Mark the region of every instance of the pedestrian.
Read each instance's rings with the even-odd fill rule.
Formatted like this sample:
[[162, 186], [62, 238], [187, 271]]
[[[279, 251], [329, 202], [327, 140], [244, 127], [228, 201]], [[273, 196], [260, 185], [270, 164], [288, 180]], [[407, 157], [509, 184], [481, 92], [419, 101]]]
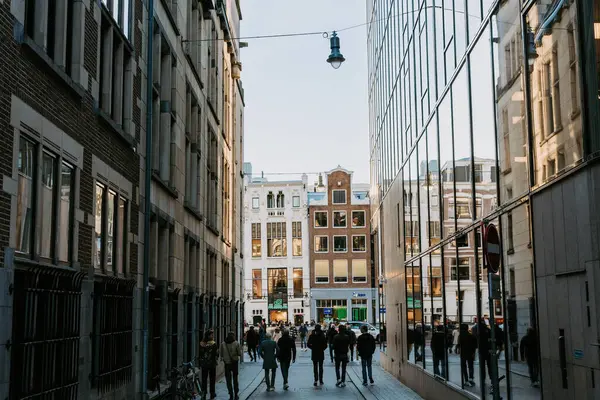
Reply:
[[477, 347], [477, 340], [473, 334], [469, 332], [469, 328], [468, 324], [464, 323], [460, 325], [459, 343], [460, 349], [461, 368], [464, 382], [466, 386], [475, 386], [474, 377], [474, 363]]
[[317, 387], [318, 381], [323, 386], [323, 364], [326, 350], [328, 346], [328, 341], [320, 325], [316, 324], [308, 340], [307, 347], [311, 349], [311, 359], [313, 363], [314, 381], [314, 386]]
[[[338, 334], [334, 336], [333, 344], [335, 359], [335, 365], [337, 382], [336, 385], [338, 387], [345, 387], [346, 370], [348, 361], [348, 353], [350, 345], [350, 339], [346, 332], [346, 328], [344, 325], [340, 325]], [[341, 375], [340, 372], [340, 365], [341, 367]]]
[[205, 332], [203, 339], [200, 343], [199, 350], [199, 365], [201, 369], [201, 384], [202, 394], [201, 399], [206, 400], [208, 394], [207, 389], [208, 382], [210, 379], [210, 399], [215, 399], [216, 397], [215, 385], [216, 373], [216, 369], [218, 362], [218, 346], [214, 339], [214, 333], [211, 329]]
[[229, 332], [226, 337], [225, 341], [220, 345], [220, 356], [224, 363], [225, 377], [230, 400], [239, 400], [239, 382], [238, 378], [239, 370], [239, 360], [243, 354], [240, 344], [235, 339], [235, 332]]
[[248, 349], [247, 350], [250, 357], [250, 360], [256, 362], [257, 358], [258, 335], [254, 328], [254, 326], [250, 326], [249, 329], [246, 334], [246, 341]]
[[298, 330], [296, 326], [294, 324], [290, 324], [289, 331], [290, 336], [294, 341], [295, 342], [297, 338], [298, 334]]
[[278, 340], [277, 344], [279, 349], [278, 358], [280, 363], [283, 381], [283, 389], [286, 390], [289, 388], [288, 382], [288, 378], [289, 370], [291, 363], [295, 363], [296, 357], [296, 351], [295, 340], [290, 336], [290, 331], [284, 328], [282, 333], [282, 337]]
[[418, 362], [422, 361], [422, 355], [424, 348], [424, 338], [423, 329], [421, 324], [419, 324], [415, 327], [414, 334], [415, 342], [414, 346], [415, 350], [415, 361]]
[[459, 328], [455, 326], [455, 328], [452, 333], [453, 343], [453, 350], [455, 354], [459, 354], [459, 337], [460, 335]]
[[361, 360], [363, 383], [364, 386], [367, 386], [367, 374], [368, 372], [368, 377], [371, 384], [374, 384], [374, 381], [372, 371], [372, 361], [373, 355], [376, 349], [376, 342], [372, 335], [368, 332], [368, 328], [365, 324], [360, 327], [361, 335], [357, 339], [357, 353]]
[[334, 324], [332, 323], [331, 323], [327, 332], [327, 337], [329, 346], [331, 362], [333, 363], [334, 361], [334, 355], [333, 342], [334, 338], [337, 334], [337, 331]]
[[[446, 377], [445, 365], [446, 353], [445, 346], [446, 338], [444, 332], [444, 325], [438, 325], [435, 332], [432, 335], [431, 343], [430, 344], [433, 356], [434, 374], [439, 376]], [[440, 362], [441, 364], [441, 375], [440, 372]]]
[[258, 339], [258, 356], [260, 359], [261, 355], [261, 351], [262, 343], [265, 339], [266, 331], [266, 326], [264, 318], [262, 322], [259, 326]]
[[356, 334], [352, 329], [350, 326], [347, 326], [346, 332], [350, 340], [350, 361], [354, 362], [354, 352], [355, 346], [357, 342], [357, 338]]
[[275, 328], [274, 333], [272, 336], [273, 341], [278, 342], [278, 341], [281, 337], [281, 329], [279, 326]]
[[301, 344], [301, 348], [305, 351], [307, 351], [307, 339], [306, 339], [308, 332], [308, 324], [306, 321], [304, 324], [300, 326], [299, 333]]
[[539, 373], [539, 363], [538, 340], [535, 329], [531, 326], [527, 331], [526, 335], [522, 339], [520, 345], [520, 350], [521, 358], [526, 360], [528, 367], [531, 384], [532, 387], [539, 387], [538, 375]]
[[260, 350], [263, 361], [263, 368], [265, 372], [265, 382], [267, 386], [267, 391], [274, 391], [275, 382], [277, 365], [277, 357], [279, 350], [276, 342], [272, 338], [271, 333], [267, 332], [265, 335], [265, 340], [261, 344], [261, 348]]

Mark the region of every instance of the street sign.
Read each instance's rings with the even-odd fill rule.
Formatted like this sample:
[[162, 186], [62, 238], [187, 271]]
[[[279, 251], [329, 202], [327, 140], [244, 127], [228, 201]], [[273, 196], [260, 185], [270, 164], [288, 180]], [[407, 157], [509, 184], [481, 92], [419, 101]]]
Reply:
[[324, 315], [329, 315], [330, 317], [333, 313], [333, 309], [331, 308], [324, 308], [323, 311]]
[[490, 224], [486, 226], [484, 238], [483, 250], [488, 270], [493, 273], [497, 273], [499, 269], [501, 257], [500, 252], [500, 238], [497, 229], [494, 224]]
[[380, 309], [380, 313], [382, 314], [386, 313], [386, 309], [385, 307], [381, 307]]

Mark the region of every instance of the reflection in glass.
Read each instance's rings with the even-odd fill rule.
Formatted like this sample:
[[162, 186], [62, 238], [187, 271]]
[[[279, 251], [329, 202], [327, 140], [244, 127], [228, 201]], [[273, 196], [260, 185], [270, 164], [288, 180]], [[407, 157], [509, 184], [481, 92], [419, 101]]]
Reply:
[[110, 190], [108, 194], [107, 209], [107, 221], [106, 244], [106, 263], [108, 271], [112, 271], [113, 259], [114, 241], [115, 201], [116, 194]]
[[454, 165], [452, 147], [452, 127], [451, 104], [451, 96], [449, 92], [440, 105], [439, 110], [439, 122], [440, 152], [442, 187], [443, 225], [443, 238], [448, 237], [455, 232], [455, 222], [454, 205], [455, 201], [454, 188]]
[[422, 363], [424, 350], [423, 321], [423, 303], [421, 283], [420, 261], [416, 261], [412, 266], [406, 266], [407, 308], [408, 324], [407, 337], [409, 361], [418, 363]]
[[53, 247], [53, 221], [55, 206], [55, 189], [56, 167], [56, 159], [47, 153], [43, 153], [41, 175], [42, 190], [41, 197], [41, 222], [40, 251], [40, 256], [47, 258], [52, 257]]
[[428, 230], [426, 228], [429, 218], [429, 207], [428, 203], [429, 197], [429, 188], [428, 171], [426, 134], [420, 138], [417, 148], [418, 166], [414, 166], [417, 172], [418, 183], [416, 186], [418, 193], [419, 205], [418, 209], [417, 222], [419, 225], [419, 246], [421, 251], [425, 251], [429, 246]]
[[124, 258], [127, 241], [127, 236], [125, 222], [126, 224], [126, 207], [127, 203], [125, 199], [119, 196], [118, 204], [117, 217], [117, 231], [115, 243], [115, 248], [116, 258], [115, 262], [116, 266], [116, 271], [121, 274], [125, 273], [124, 272], [124, 266], [125, 262]]
[[19, 145], [18, 168], [18, 181], [17, 204], [16, 227], [16, 247], [18, 251], [26, 253], [31, 253], [32, 217], [33, 179], [34, 170], [36, 166], [36, 156], [35, 145], [21, 136]]
[[96, 184], [96, 193], [95, 216], [95, 245], [95, 264], [96, 268], [102, 268], [102, 247], [104, 238], [103, 237], [103, 219], [104, 197], [105, 187], [100, 184]]
[[[498, 162], [500, 171], [500, 198], [502, 204], [526, 192], [529, 188], [528, 165], [528, 147], [523, 84], [522, 74], [523, 68], [520, 21], [520, 16], [513, 11], [520, 6], [518, 0], [510, 0], [499, 5], [498, 12], [492, 19], [492, 34], [499, 39], [493, 41], [493, 48], [495, 79], [497, 86], [495, 99], [496, 107]], [[481, 59], [485, 62], [484, 49], [478, 50], [478, 64]], [[486, 142], [482, 141], [476, 148], [483, 148]]]
[[528, 77], [530, 89], [529, 105], [532, 111], [532, 126], [533, 134], [535, 185], [545, 183], [572, 166], [582, 158], [582, 124], [579, 98], [577, 94], [579, 62], [577, 55], [578, 43], [576, 15], [577, 2], [573, 1], [565, 5], [555, 13], [547, 13], [548, 8], [553, 2], [546, 0], [539, 0], [526, 15], [527, 26], [534, 34], [535, 52], [527, 55], [530, 66]]
[[70, 261], [71, 257], [70, 254], [72, 235], [72, 221], [71, 217], [72, 189], [73, 172], [72, 167], [64, 163], [61, 166], [61, 186], [60, 201], [59, 220], [60, 228], [59, 235], [60, 239], [59, 242], [58, 257], [60, 261]]

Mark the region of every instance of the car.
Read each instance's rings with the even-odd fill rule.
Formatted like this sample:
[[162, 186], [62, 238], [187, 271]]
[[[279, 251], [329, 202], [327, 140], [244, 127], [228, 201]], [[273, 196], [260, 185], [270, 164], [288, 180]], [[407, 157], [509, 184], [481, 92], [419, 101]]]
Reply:
[[374, 326], [371, 324], [365, 322], [357, 321], [350, 321], [346, 323], [355, 333], [358, 337], [361, 333], [360, 329], [362, 325], [366, 325], [368, 328], [368, 333], [372, 335], [376, 340], [377, 341], [379, 341], [379, 337], [380, 333], [379, 329]]

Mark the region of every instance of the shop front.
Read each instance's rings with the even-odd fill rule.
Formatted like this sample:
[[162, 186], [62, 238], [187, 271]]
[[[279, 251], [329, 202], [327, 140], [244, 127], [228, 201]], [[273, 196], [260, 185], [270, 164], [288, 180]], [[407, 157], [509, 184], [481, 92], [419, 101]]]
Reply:
[[271, 323], [288, 322], [288, 303], [287, 280], [287, 268], [272, 268], [268, 270], [268, 322]]

